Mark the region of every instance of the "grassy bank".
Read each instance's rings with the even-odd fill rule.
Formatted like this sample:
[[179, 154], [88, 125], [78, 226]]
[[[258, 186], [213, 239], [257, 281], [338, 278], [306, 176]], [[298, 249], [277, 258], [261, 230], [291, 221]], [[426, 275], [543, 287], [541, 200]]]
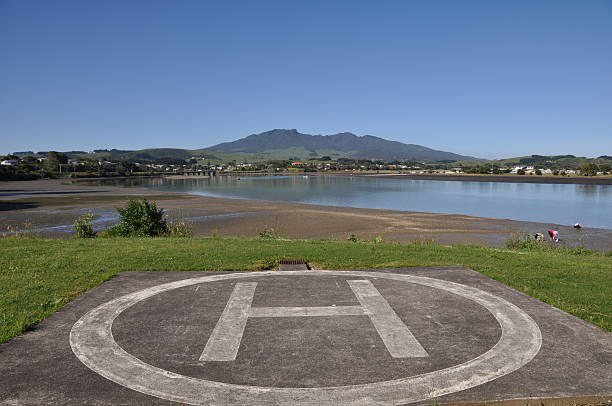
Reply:
[[0, 342], [4, 342], [25, 330], [71, 300], [121, 271], [261, 270], [276, 268], [279, 259], [287, 257], [305, 259], [317, 268], [338, 269], [452, 265], [466, 266], [612, 332], [612, 256], [576, 250], [542, 248], [530, 250], [515, 250], [468, 246], [444, 246], [432, 244], [382, 244], [318, 241], [289, 241], [241, 238], [128, 238], [53, 240], [0, 238]]

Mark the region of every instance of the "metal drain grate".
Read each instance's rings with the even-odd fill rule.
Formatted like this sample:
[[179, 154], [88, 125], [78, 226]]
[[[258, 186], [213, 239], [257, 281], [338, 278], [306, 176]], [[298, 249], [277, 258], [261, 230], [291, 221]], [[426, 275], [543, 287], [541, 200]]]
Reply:
[[306, 261], [298, 259], [281, 259], [280, 262], [280, 264], [285, 265], [291, 265], [306, 264]]
[[310, 269], [306, 261], [299, 259], [281, 259], [279, 262], [280, 265], [279, 268], [280, 271], [293, 270], [306, 270]]

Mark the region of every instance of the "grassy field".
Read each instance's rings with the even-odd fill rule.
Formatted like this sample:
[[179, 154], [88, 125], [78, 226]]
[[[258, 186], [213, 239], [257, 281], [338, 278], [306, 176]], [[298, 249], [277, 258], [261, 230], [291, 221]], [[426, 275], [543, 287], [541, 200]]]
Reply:
[[305, 259], [316, 268], [337, 269], [455, 265], [466, 266], [612, 332], [612, 256], [579, 250], [543, 248], [528, 250], [517, 250], [467, 246], [444, 246], [433, 244], [382, 244], [343, 242], [232, 238], [213, 238], [126, 238], [54, 240], [9, 238], [0, 239], [0, 342], [4, 342], [27, 329], [73, 299], [121, 271], [191, 271], [214, 270], [251, 270], [274, 269], [281, 258], [296, 258]]

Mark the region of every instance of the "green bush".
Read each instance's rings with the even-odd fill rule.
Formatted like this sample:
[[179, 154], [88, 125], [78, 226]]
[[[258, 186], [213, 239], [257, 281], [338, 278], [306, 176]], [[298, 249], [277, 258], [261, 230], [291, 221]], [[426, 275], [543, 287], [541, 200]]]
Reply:
[[354, 234], [350, 234], [348, 238], [347, 237], [347, 241], [353, 242], [356, 243], [359, 241], [357, 236]]
[[513, 235], [509, 236], [505, 243], [506, 247], [513, 249], [527, 249], [540, 248], [544, 245], [542, 241], [537, 240], [531, 236], [527, 235], [523, 236], [518, 234]]
[[87, 214], [77, 218], [73, 226], [76, 238], [96, 238], [96, 233], [93, 229], [92, 221], [94, 218], [93, 214]]
[[263, 239], [276, 239], [280, 238], [278, 233], [272, 228], [268, 229], [264, 229], [263, 231], [259, 232], [259, 237]]
[[164, 217], [164, 209], [158, 209], [154, 202], [150, 202], [145, 199], [134, 200], [130, 199], [125, 208], [116, 208], [120, 215], [120, 223], [105, 232], [104, 236], [134, 236], [138, 237], [153, 236], [159, 236], [168, 234], [168, 225]]
[[153, 237], [158, 236], [181, 237], [191, 237], [193, 234], [192, 225], [183, 220], [173, 223], [166, 221], [163, 208], [158, 209], [154, 202], [150, 202], [145, 199], [134, 200], [130, 199], [125, 207], [117, 209], [121, 217], [120, 218], [120, 223], [100, 233], [100, 237]]
[[123, 232], [119, 225], [117, 225], [110, 228], [104, 230], [100, 232], [99, 236], [105, 238], [120, 237], [124, 237]]
[[580, 169], [580, 175], [585, 176], [596, 176], [599, 170], [599, 168], [597, 164], [592, 163], [588, 163], [580, 166], [579, 171]]

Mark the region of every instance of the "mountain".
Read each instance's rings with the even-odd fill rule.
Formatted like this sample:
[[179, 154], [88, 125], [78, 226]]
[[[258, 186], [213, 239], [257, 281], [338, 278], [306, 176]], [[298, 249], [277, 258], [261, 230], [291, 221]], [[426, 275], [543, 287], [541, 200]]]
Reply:
[[277, 129], [269, 131], [251, 135], [241, 139], [212, 146], [203, 150], [227, 153], [262, 153], [278, 156], [297, 157], [302, 158], [328, 156], [333, 158], [344, 157], [391, 161], [396, 160], [439, 161], [478, 160], [476, 158], [443, 151], [439, 151], [415, 144], [407, 144], [395, 141], [391, 141], [378, 137], [369, 135], [359, 136], [348, 132], [331, 135], [317, 135], [303, 134], [294, 129]]

